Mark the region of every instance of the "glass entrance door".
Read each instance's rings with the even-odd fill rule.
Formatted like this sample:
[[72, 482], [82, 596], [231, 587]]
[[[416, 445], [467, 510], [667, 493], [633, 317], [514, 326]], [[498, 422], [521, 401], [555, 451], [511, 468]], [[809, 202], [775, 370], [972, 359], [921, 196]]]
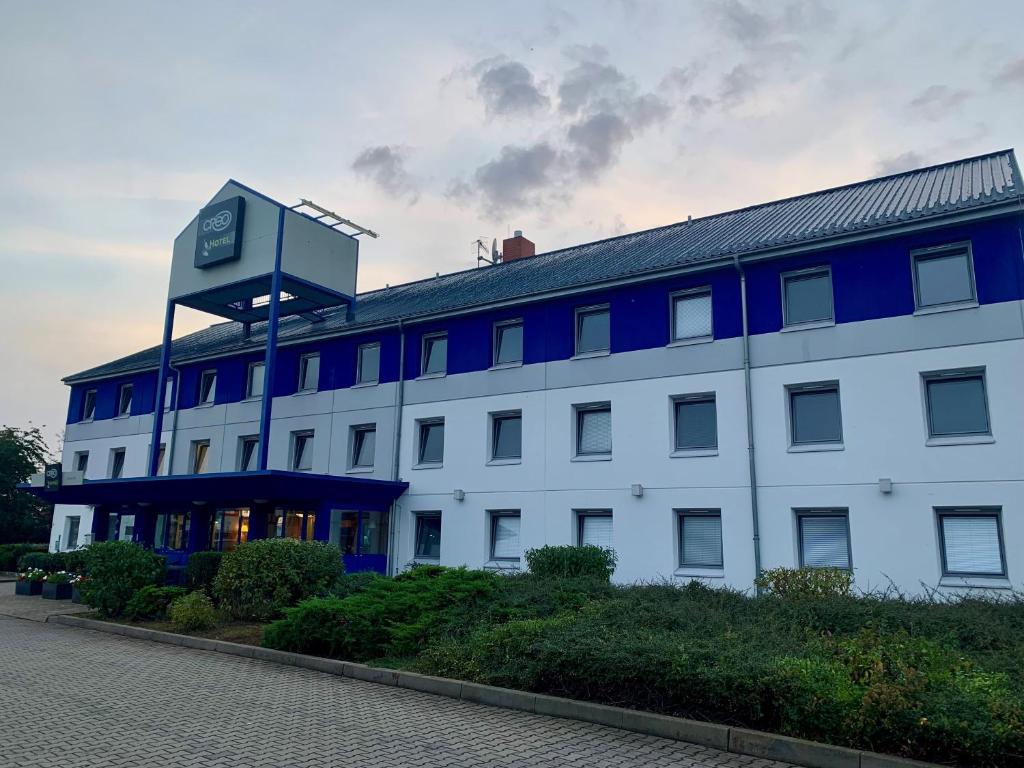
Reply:
[[385, 573], [387, 569], [388, 513], [375, 510], [348, 510], [332, 509], [331, 516], [330, 542], [338, 546], [342, 552], [346, 572], [373, 571]]

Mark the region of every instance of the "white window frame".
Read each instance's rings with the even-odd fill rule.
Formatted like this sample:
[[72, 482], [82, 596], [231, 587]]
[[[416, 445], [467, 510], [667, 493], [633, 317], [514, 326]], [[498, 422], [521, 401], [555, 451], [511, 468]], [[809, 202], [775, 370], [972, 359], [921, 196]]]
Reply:
[[[319, 391], [320, 361], [320, 352], [310, 352], [300, 355], [299, 360], [299, 376], [297, 386], [297, 393], [311, 393]], [[317, 371], [316, 380], [312, 386], [307, 386], [305, 381], [307, 377], [309, 364], [314, 357], [317, 362]]]
[[[426, 378], [443, 377], [447, 375], [448, 367], [448, 331], [441, 331], [423, 334], [421, 338], [420, 378]], [[445, 342], [445, 352], [444, 369], [440, 371], [428, 372], [426, 369], [428, 361], [428, 346], [442, 338]]]
[[[370, 342], [357, 345], [356, 374], [355, 386], [373, 386], [379, 384], [380, 376], [380, 369], [382, 346], [381, 342]], [[377, 368], [372, 378], [364, 378], [365, 373], [364, 369], [363, 352], [368, 349], [376, 347], [378, 351], [377, 360]]]
[[[124, 383], [119, 386], [118, 391], [118, 396], [116, 418], [125, 418], [130, 416], [134, 397], [134, 385], [131, 383]], [[127, 390], [128, 394], [127, 407], [125, 409], [124, 394]]]
[[[574, 404], [572, 408], [572, 461], [604, 461], [611, 460], [613, 453], [613, 431], [612, 406], [610, 400], [590, 403]], [[583, 413], [607, 410], [609, 414], [609, 448], [607, 452], [589, 452], [585, 453], [580, 451], [582, 432]]]
[[[711, 285], [690, 288], [674, 291], [669, 294], [669, 346], [684, 346], [693, 344], [706, 343], [714, 340], [714, 300]], [[684, 300], [704, 295], [708, 296], [711, 306], [711, 333], [699, 336], [677, 337], [676, 332], [677, 325], [676, 320], [677, 300]]]
[[[86, 423], [94, 421], [95, 415], [97, 396], [97, 389], [89, 389], [84, 392], [83, 396], [82, 411], [80, 421]], [[91, 399], [92, 410], [89, 409], [90, 399]], [[117, 395], [120, 397], [120, 388]]]
[[[927, 446], [959, 445], [989, 443], [994, 442], [992, 423], [988, 392], [986, 368], [982, 366], [958, 369], [923, 372], [921, 374], [922, 402], [924, 411], [924, 423]], [[946, 380], [966, 379], [967, 378], [980, 378], [987, 425], [987, 430], [979, 432], [952, 433], [932, 434], [932, 408], [929, 391], [929, 383]]]
[[[108, 461], [107, 476], [110, 479], [119, 479], [124, 477], [124, 469], [126, 464], [127, 454], [125, 447], [116, 447], [110, 449]], [[116, 456], [121, 455], [121, 463], [120, 472], [115, 476], [114, 471], [117, 464]]]
[[[259, 439], [259, 435], [243, 435], [238, 437], [238, 444], [236, 466], [237, 471], [242, 472], [256, 471], [258, 469]], [[247, 444], [253, 444], [253, 450], [250, 459], [254, 465], [252, 469], [246, 469], [246, 458], [245, 453]]]
[[589, 508], [585, 509], [575, 509], [574, 512], [576, 520], [575, 533], [575, 546], [584, 546], [583, 536], [584, 522], [586, 518], [607, 518], [612, 520], [613, 529], [612, 534], [614, 539], [614, 515], [612, 509], [604, 508]]
[[[73, 471], [82, 472], [84, 477], [88, 470], [90, 452], [87, 450], [83, 451], [76, 451], [73, 455], [73, 464], [72, 462]], [[84, 460], [85, 467], [79, 468], [79, 464]]]
[[[519, 564], [522, 558], [522, 517], [521, 510], [509, 509], [487, 510], [488, 520], [488, 563]], [[517, 555], [513, 557], [499, 557], [495, 555], [497, 521], [502, 518], [516, 518], [519, 522], [519, 529], [517, 533]]]
[[[417, 469], [438, 468], [443, 467], [444, 461], [444, 437], [446, 437], [445, 417], [431, 417], [416, 420], [416, 461], [412, 469]], [[425, 446], [424, 439], [424, 429], [431, 426], [440, 426], [442, 429], [442, 455], [440, 461], [423, 461], [423, 454]]]
[[[838, 380], [800, 383], [786, 385], [784, 389], [785, 395], [786, 432], [789, 452], [807, 452], [845, 450], [841, 387]], [[835, 390], [838, 405], [839, 421], [839, 440], [796, 442], [794, 415], [792, 404], [793, 396], [807, 393]]]
[[[291, 432], [290, 441], [289, 464], [291, 471], [298, 472], [311, 472], [313, 468], [313, 461], [314, 457], [312, 452], [315, 444], [315, 430], [298, 430]], [[305, 458], [308, 455], [308, 467], [299, 466], [300, 460]], [[304, 441], [302, 453], [299, 452], [300, 441]]]
[[[209, 407], [215, 404], [217, 385], [217, 369], [207, 369], [200, 372], [197, 400], [197, 407]], [[212, 376], [212, 383], [209, 390], [208, 399], [204, 399], [204, 392], [205, 382]]]
[[[968, 240], [924, 248], [910, 250], [910, 263], [915, 311], [915, 315], [975, 307], [979, 304], [978, 300], [972, 243]], [[970, 288], [970, 298], [951, 302], [922, 305], [919, 286], [918, 265], [919, 261], [926, 261], [933, 258], [939, 258], [964, 251], [967, 260]]]
[[[521, 410], [506, 410], [488, 413], [488, 442], [487, 465], [513, 465], [522, 463], [523, 445], [522, 423], [523, 419]], [[502, 420], [511, 419], [518, 418], [520, 422], [520, 434], [519, 455], [514, 457], [497, 457], [495, 453], [497, 446], [497, 435], [498, 423]]]
[[[670, 457], [692, 457], [717, 456], [719, 452], [717, 408], [717, 396], [715, 391], [710, 392], [692, 393], [670, 396]], [[678, 422], [677, 413], [679, 406], [691, 403], [704, 403], [709, 401], [714, 405], [715, 413], [715, 438], [713, 446], [679, 448]]]
[[[209, 472], [211, 441], [208, 439], [192, 440], [190, 444], [189, 461], [189, 470], [190, 474], [205, 474]], [[203, 446], [206, 449], [204, 453], [205, 461], [205, 469], [200, 470], [198, 464], [200, 456], [200, 450]]]
[[158, 477], [167, 473], [164, 472], [164, 463], [166, 460], [166, 443], [160, 443], [158, 448], [157, 463], [157, 469], [156, 473]]
[[[418, 511], [413, 513], [414, 518], [412, 552], [414, 562], [426, 562], [435, 563], [441, 561], [441, 550], [443, 546], [443, 515], [442, 511], [436, 510], [430, 510], [426, 511]], [[439, 529], [438, 556], [434, 557], [419, 554], [417, 550], [419, 539], [420, 524], [423, 519], [436, 519], [439, 524]]]
[[[376, 423], [366, 423], [353, 425], [349, 429], [348, 465], [347, 470], [350, 472], [372, 472], [375, 466], [376, 448], [376, 437], [377, 427]], [[365, 434], [372, 431], [374, 434], [374, 449], [370, 464], [357, 464], [358, 452], [360, 444], [360, 435], [365, 441]]]
[[[609, 356], [611, 352], [611, 315], [609, 302], [599, 304], [576, 307], [574, 311], [574, 359]], [[582, 324], [582, 319], [585, 315], [604, 313], [608, 315], [608, 347], [587, 351], [580, 351], [580, 344]]]
[[[492, 329], [492, 353], [491, 368], [496, 369], [519, 367], [523, 366], [523, 358], [525, 354], [525, 342], [524, 323], [522, 318], [514, 318], [494, 322]], [[511, 327], [519, 327], [521, 331], [521, 336], [522, 340], [519, 359], [517, 360], [499, 362], [498, 357], [500, 349], [500, 341], [502, 331]]]
[[[980, 507], [938, 507], [934, 508], [937, 530], [941, 573], [943, 578], [989, 579], [1004, 580], [1008, 578], [1008, 572], [1001, 507], [982, 506]], [[947, 517], [968, 517], [995, 518], [1001, 565], [1001, 573], [990, 573], [950, 571], [947, 562], [947, 553], [943, 520]]]
[[[253, 361], [248, 364], [247, 369], [247, 374], [245, 400], [257, 400], [262, 399], [264, 386], [265, 361]], [[260, 394], [254, 394], [254, 385], [258, 379], [261, 389]], [[257, 370], [260, 371], [259, 376], [255, 375]]]
[[[676, 561], [676, 571], [706, 571], [720, 573], [724, 571], [724, 536], [725, 530], [722, 521], [722, 510], [718, 508], [678, 508], [673, 510], [675, 515]], [[692, 563], [684, 562], [684, 519], [687, 517], [717, 518], [720, 524], [719, 553], [720, 562], [716, 564], [706, 563]]]
[[[852, 554], [852, 539], [850, 523], [849, 509], [837, 507], [833, 508], [827, 507], [794, 508], [796, 526], [798, 567], [803, 568], [835, 568], [853, 573], [854, 569], [854, 562]], [[808, 518], [842, 518], [845, 524], [848, 567], [844, 568], [837, 566], [819, 566], [805, 565], [805, 559], [803, 529], [803, 521]]]
[[175, 410], [174, 393], [174, 376], [168, 376], [165, 381], [164, 410], [165, 412], [169, 412]]

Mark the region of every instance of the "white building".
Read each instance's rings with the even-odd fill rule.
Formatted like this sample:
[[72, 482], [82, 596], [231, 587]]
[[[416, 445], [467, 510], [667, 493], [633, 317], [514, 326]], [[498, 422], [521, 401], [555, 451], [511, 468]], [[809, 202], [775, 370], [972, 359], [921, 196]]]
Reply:
[[[417, 561], [496, 568], [523, 568], [522, 552], [545, 544], [598, 543], [618, 553], [617, 581], [666, 578], [750, 588], [758, 568], [832, 565], [852, 569], [859, 587], [1007, 588], [1024, 586], [1024, 281], [1022, 185], [1013, 151], [1005, 151], [538, 255], [520, 234], [505, 241], [503, 263], [354, 296], [357, 240], [231, 181], [176, 240], [169, 304], [196, 306], [233, 318], [203, 331], [72, 376], [61, 490], [39, 493], [57, 501], [50, 545], [65, 550], [92, 538], [131, 537], [181, 563], [192, 550], [232, 547], [249, 536], [284, 535], [337, 541], [350, 569], [399, 570]], [[201, 265], [196, 240], [211, 211], [240, 198], [247, 212], [224, 261]], [[157, 401], [160, 441], [156, 458], [150, 453]], [[153, 457], [161, 477], [147, 477]]]

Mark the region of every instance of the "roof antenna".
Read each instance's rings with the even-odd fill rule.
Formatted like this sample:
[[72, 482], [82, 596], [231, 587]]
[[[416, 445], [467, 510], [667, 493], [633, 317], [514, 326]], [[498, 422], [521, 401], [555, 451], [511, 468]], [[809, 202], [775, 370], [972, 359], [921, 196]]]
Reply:
[[497, 242], [496, 238], [492, 238], [492, 243], [490, 249], [490, 256], [483, 255], [489, 253], [482, 237], [474, 241], [477, 252], [477, 267], [479, 267], [481, 262], [485, 262], [491, 265], [497, 265], [501, 260], [501, 255], [497, 248]]

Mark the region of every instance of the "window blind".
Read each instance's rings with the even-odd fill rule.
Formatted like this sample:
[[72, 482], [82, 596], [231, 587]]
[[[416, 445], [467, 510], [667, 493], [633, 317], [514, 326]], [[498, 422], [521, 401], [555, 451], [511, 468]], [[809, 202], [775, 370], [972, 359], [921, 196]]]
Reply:
[[580, 544], [596, 546], [605, 549], [612, 549], [612, 515], [597, 515], [589, 514], [581, 516]]
[[492, 558], [497, 559], [519, 559], [519, 543], [520, 517], [516, 515], [494, 515], [493, 523]]
[[850, 564], [846, 515], [811, 516], [806, 514], [800, 518], [802, 565], [806, 567], [828, 567], [848, 569]]
[[943, 515], [942, 520], [946, 567], [947, 573], [1002, 575], [1003, 567], [999, 538], [998, 519], [993, 515], [967, 515], [959, 516]]

